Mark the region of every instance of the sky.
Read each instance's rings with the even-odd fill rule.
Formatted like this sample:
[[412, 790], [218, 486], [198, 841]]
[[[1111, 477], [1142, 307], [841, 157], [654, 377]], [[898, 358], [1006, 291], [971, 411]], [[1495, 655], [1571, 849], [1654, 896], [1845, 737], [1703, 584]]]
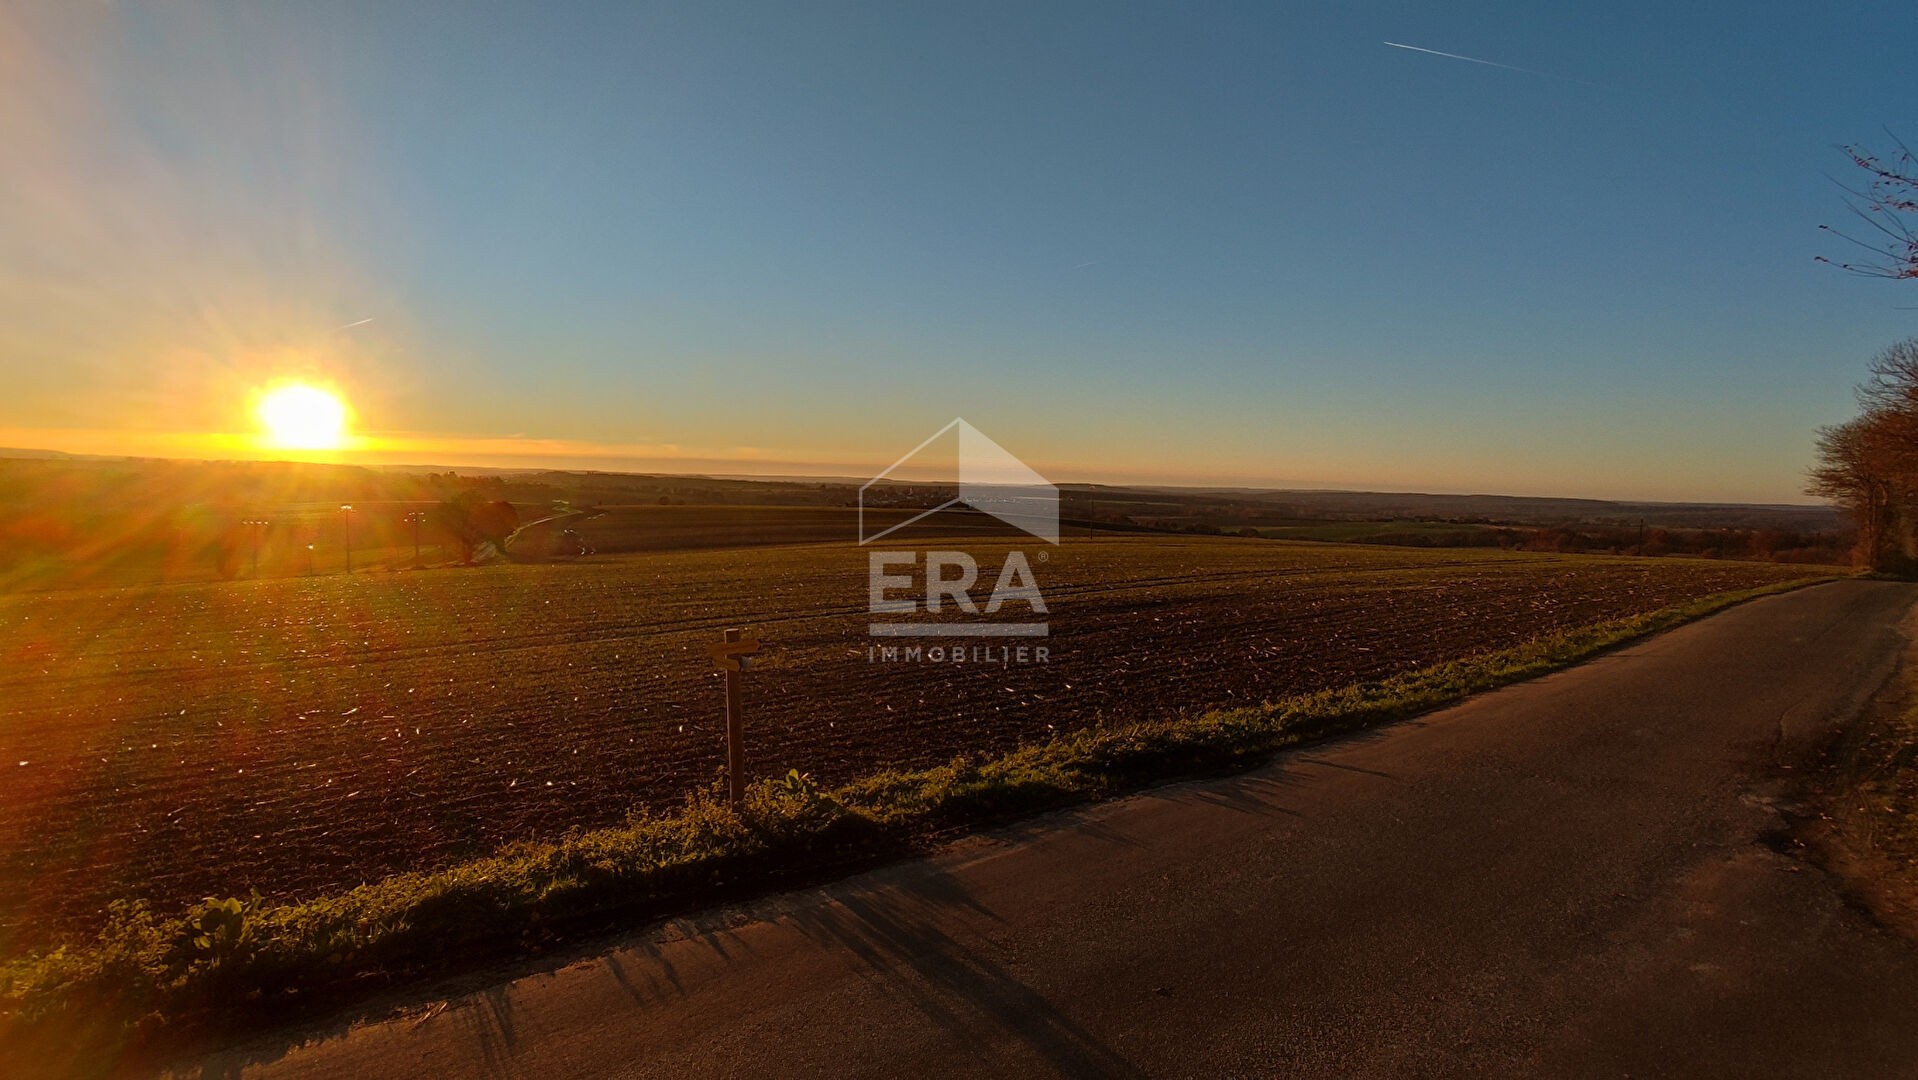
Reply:
[[1918, 283], [1867, 280], [1813, 261], [1847, 253], [1820, 225], [1843, 223], [1844, 144], [1917, 138], [1918, 7], [1783, 4], [1606, 5], [1603, 11], [1534, 4], [486, 4], [23, 2], [0, 13], [0, 446], [115, 454], [267, 457], [250, 412], [263, 387], [294, 378], [333, 388], [352, 406], [355, 441], [342, 460], [727, 473], [869, 476], [960, 415], [1053, 480], [1353, 488], [1713, 501], [1799, 502], [1815, 429], [1852, 414], [1851, 388], [1875, 351], [1918, 332]]

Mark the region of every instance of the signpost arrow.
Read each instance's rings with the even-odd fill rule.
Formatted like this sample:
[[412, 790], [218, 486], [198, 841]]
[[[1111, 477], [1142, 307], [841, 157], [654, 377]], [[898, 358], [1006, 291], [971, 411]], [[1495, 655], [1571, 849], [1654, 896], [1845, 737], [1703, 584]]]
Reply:
[[715, 663], [724, 672], [728, 787], [729, 801], [736, 808], [742, 803], [744, 794], [744, 755], [741, 675], [749, 668], [752, 655], [760, 650], [761, 644], [756, 637], [745, 636], [741, 629], [729, 628], [724, 631], [724, 640], [707, 647]]
[[760, 650], [761, 644], [756, 637], [742, 637], [739, 629], [727, 629], [725, 641], [710, 644], [707, 650], [718, 667], [729, 672], [750, 670], [752, 655]]

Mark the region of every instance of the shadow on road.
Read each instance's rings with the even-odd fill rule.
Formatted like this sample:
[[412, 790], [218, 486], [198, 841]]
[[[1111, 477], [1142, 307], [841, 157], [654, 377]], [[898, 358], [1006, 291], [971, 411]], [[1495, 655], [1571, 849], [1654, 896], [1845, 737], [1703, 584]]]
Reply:
[[956, 939], [940, 927], [954, 925], [955, 908], [994, 919], [950, 874], [915, 875], [883, 890], [840, 896], [834, 904], [804, 909], [788, 917], [813, 942], [850, 953], [864, 965], [863, 976], [894, 997], [909, 1004], [962, 1044], [1011, 1040], [1028, 1048], [1066, 1075], [1143, 1076], [1140, 1071], [1115, 1050], [1098, 1040], [1000, 963]]

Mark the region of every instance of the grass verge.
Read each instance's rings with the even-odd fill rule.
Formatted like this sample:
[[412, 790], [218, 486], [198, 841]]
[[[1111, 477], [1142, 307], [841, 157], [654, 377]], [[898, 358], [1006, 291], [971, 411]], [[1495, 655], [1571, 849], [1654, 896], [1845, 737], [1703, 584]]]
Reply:
[[696, 793], [679, 812], [546, 842], [515, 844], [489, 856], [440, 870], [398, 875], [339, 894], [288, 904], [262, 904], [257, 898], [209, 900], [184, 913], [159, 915], [140, 903], [117, 903], [99, 937], [0, 966], [0, 1057], [63, 1073], [123, 1059], [131, 1048], [339, 1003], [373, 985], [532, 947], [566, 929], [684, 908], [829, 862], [896, 853], [944, 832], [1132, 791], [1157, 782], [1255, 765], [1281, 748], [1410, 717], [1485, 690], [1530, 678], [1741, 601], [1827, 579], [1808, 577], [1576, 629], [1505, 651], [1422, 669], [1399, 677], [1250, 707], [1181, 715], [1160, 721], [1087, 729], [985, 761], [960, 760], [930, 770], [882, 772], [829, 792], [798, 773], [755, 784], [738, 812], [709, 793]]
[[1844, 880], [1849, 894], [1884, 924], [1918, 941], [1918, 648], [1908, 649], [1891, 686], [1868, 705], [1859, 723], [1836, 741], [1814, 782], [1814, 818], [1803, 831], [1824, 863]]

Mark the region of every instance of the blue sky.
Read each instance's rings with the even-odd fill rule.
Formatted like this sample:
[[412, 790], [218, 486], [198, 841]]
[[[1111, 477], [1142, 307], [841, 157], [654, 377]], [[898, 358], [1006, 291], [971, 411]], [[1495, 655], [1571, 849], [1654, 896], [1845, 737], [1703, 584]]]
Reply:
[[[877, 467], [959, 414], [1055, 478], [1797, 502], [1814, 427], [1849, 415], [1849, 389], [1874, 351], [1917, 330], [1918, 286], [1858, 279], [1812, 262], [1841, 252], [1817, 226], [1840, 221], [1841, 143], [1918, 136], [1908, 63], [1918, 45], [1918, 7], [1651, 4], [1593, 13], [1539, 5], [709, 5], [179, 5], [27, 12], [8, 27], [16, 65], [0, 126], [32, 134], [0, 169], [15, 210], [0, 210], [1, 314], [17, 324], [0, 342], [19, 359], [0, 380], [2, 434], [80, 450], [242, 424], [245, 386], [292, 368], [344, 387], [366, 432], [387, 433], [401, 456], [708, 470], [854, 473]], [[1386, 47], [1388, 40], [1519, 66], [1520, 72]]]

